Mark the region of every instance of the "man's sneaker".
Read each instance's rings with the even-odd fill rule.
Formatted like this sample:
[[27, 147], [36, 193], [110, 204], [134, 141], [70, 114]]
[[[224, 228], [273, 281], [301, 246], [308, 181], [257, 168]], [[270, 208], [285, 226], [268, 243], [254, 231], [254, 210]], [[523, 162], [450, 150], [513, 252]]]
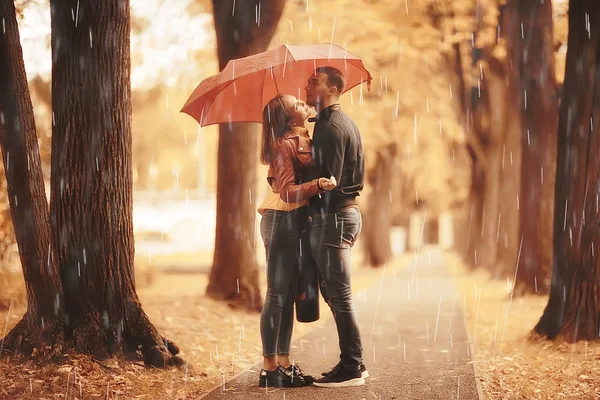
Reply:
[[330, 373], [323, 377], [314, 381], [313, 385], [321, 387], [337, 387], [360, 386], [365, 384], [365, 381], [360, 370], [353, 371], [346, 369], [340, 362]]
[[[360, 365], [360, 370], [363, 378], [365, 379], [369, 378], [370, 375], [366, 368], [366, 367], [362, 362]], [[322, 376], [326, 376], [332, 373], [337, 367], [337, 366], [332, 370], [327, 372], [323, 372], [322, 375]]]
[[298, 364], [291, 364], [289, 368], [286, 369], [291, 372], [294, 375], [303, 378], [306, 383], [306, 385], [311, 385], [314, 381], [314, 377], [305, 373], [300, 367]]
[[303, 377], [294, 375], [287, 369], [279, 365], [276, 370], [272, 371], [267, 371], [261, 368], [259, 379], [259, 387], [297, 387], [306, 386], [307, 384]]

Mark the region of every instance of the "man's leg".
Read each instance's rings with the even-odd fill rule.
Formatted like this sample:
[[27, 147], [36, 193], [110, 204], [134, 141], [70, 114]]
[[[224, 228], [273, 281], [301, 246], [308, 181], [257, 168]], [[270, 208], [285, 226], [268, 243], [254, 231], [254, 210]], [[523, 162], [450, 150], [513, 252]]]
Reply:
[[358, 370], [362, 362], [362, 348], [351, 289], [351, 249], [360, 232], [362, 225], [360, 213], [357, 208], [352, 207], [342, 211], [324, 216], [313, 216], [313, 223], [311, 235], [311, 247], [321, 274], [325, 282], [327, 294], [329, 298], [329, 305], [333, 312], [337, 328], [341, 353], [340, 357], [342, 365], [349, 370]]

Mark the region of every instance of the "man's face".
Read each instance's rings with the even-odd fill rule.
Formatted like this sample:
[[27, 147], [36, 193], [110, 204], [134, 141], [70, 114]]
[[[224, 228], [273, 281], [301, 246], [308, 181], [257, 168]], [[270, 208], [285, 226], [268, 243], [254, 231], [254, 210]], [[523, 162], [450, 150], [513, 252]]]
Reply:
[[308, 80], [307, 86], [305, 87], [306, 95], [306, 103], [314, 107], [318, 104], [323, 102], [323, 100], [331, 94], [331, 90], [327, 83], [327, 74], [323, 73], [314, 73]]

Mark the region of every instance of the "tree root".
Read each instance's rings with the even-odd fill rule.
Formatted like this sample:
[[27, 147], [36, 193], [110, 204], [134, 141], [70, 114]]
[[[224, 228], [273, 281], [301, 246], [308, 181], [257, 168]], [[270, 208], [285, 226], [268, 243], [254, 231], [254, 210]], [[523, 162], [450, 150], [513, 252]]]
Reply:
[[0, 342], [0, 357], [11, 354], [15, 356], [20, 355], [30, 357], [53, 357], [61, 354], [65, 346], [65, 342], [63, 325], [57, 320], [45, 321], [43, 324], [33, 320], [27, 312], [23, 317]]
[[184, 360], [177, 355], [180, 350], [176, 344], [160, 335], [143, 311], [139, 308], [132, 318], [125, 318], [125, 324], [122, 332], [118, 332], [118, 327], [112, 327], [106, 328], [98, 316], [89, 319], [73, 328], [72, 332], [74, 349], [78, 352], [92, 355], [98, 360], [103, 360], [118, 353], [135, 355], [139, 359], [143, 359], [145, 365], [163, 369], [168, 366], [180, 366], [184, 364]]

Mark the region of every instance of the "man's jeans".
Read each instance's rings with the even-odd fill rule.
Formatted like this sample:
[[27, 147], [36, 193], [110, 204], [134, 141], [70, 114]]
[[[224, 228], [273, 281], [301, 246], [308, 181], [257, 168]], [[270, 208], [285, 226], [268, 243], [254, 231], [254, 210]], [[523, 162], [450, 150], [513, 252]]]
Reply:
[[312, 215], [310, 238], [311, 249], [317, 263], [322, 278], [326, 285], [326, 292], [329, 298], [329, 304], [335, 320], [337, 328], [341, 353], [340, 357], [342, 365], [350, 370], [358, 370], [362, 361], [362, 347], [351, 290], [351, 249], [360, 233], [362, 226], [362, 216], [357, 206], [350, 206], [333, 213]]

